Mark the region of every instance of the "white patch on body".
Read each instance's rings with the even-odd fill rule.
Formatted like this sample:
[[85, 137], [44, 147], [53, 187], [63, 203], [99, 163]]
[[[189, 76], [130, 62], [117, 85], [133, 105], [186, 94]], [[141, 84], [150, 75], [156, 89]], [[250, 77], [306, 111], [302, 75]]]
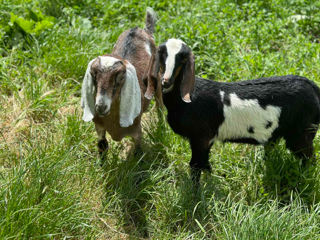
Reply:
[[184, 42], [178, 39], [169, 39], [166, 43], [167, 53], [168, 55], [165, 63], [166, 67], [166, 69], [163, 78], [166, 79], [170, 79], [173, 73], [173, 72], [175, 65], [175, 57], [176, 55], [180, 50], [181, 49]]
[[145, 43], [145, 49], [149, 56], [151, 56], [152, 55], [151, 50], [149, 43]]
[[[216, 137], [210, 141], [212, 143], [214, 139], [222, 141], [230, 139], [249, 138], [254, 139], [260, 143], [265, 143], [269, 140], [272, 135], [273, 131], [278, 127], [281, 108], [277, 106], [268, 105], [264, 108], [261, 107], [257, 99], [241, 99], [234, 93], [230, 93], [230, 106], [224, 105], [223, 110], [225, 120], [218, 129], [218, 133]], [[225, 93], [222, 91], [220, 91], [220, 95], [222, 100], [223, 100]], [[267, 127], [268, 122], [272, 122], [271, 126]], [[247, 130], [251, 128], [254, 131], [251, 133]]]

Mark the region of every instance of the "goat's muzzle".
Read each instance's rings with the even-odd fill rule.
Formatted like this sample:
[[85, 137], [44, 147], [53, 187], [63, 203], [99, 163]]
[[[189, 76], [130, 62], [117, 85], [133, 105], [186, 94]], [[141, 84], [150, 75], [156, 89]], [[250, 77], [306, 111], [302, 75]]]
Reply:
[[170, 79], [162, 77], [164, 78], [161, 79], [162, 85], [164, 88], [169, 88], [171, 84], [170, 81], [171, 83]]
[[110, 106], [102, 104], [96, 104], [95, 107], [95, 109], [99, 116], [103, 117], [104, 116], [108, 115], [110, 111]]

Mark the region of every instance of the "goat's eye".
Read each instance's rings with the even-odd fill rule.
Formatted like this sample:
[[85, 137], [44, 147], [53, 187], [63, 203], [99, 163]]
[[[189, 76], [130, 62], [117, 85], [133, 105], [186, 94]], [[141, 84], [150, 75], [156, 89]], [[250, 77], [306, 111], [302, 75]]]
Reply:
[[122, 82], [124, 79], [124, 74], [121, 74], [121, 73], [117, 75], [115, 83], [116, 82], [118, 84]]

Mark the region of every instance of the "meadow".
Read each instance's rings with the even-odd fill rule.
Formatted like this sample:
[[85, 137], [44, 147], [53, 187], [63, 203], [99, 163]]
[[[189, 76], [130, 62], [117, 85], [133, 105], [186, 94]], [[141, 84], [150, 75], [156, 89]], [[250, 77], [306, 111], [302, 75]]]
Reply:
[[[146, 6], [152, 7], [158, 15], [155, 37], [157, 46], [169, 38], [180, 38], [190, 46], [196, 58], [196, 75], [216, 81], [229, 82], [278, 75], [294, 74], [304, 76], [320, 84], [320, 1], [288, 0], [259, 0], [255, 1], [231, 0], [181, 1], [66, 0], [0, 0], [0, 239], [282, 239], [320, 239], [320, 130], [314, 142], [317, 161], [306, 169], [301, 167], [301, 161], [287, 151], [282, 140], [267, 156], [261, 146], [216, 143], [211, 151], [210, 158], [213, 173], [203, 173], [201, 180], [201, 188], [196, 191], [192, 186], [189, 173], [189, 162], [191, 155], [188, 142], [172, 132], [165, 119], [165, 110], [159, 114], [153, 101], [149, 112], [143, 116], [143, 154], [135, 155], [131, 152], [132, 142], [128, 137], [121, 142], [112, 141], [108, 135], [110, 149], [105, 163], [101, 168], [93, 122], [86, 123], [81, 120], [80, 95], [81, 84], [89, 59], [110, 52], [119, 35], [125, 30], [136, 26], [144, 27]], [[304, 15], [303, 19], [296, 19], [294, 15]]]

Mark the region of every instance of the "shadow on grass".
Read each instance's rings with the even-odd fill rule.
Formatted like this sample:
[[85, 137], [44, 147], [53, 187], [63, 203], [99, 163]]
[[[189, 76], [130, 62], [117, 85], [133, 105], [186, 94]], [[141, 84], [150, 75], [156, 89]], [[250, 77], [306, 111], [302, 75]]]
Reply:
[[317, 187], [316, 166], [312, 164], [307, 164], [307, 166], [302, 166], [302, 159], [297, 158], [285, 148], [282, 143], [271, 148], [266, 148], [264, 159], [265, 159], [265, 171], [263, 179], [264, 188], [266, 193], [276, 197], [285, 204], [291, 201], [296, 196], [298, 196], [308, 205], [320, 202], [320, 195], [317, 191]]
[[[149, 201], [156, 182], [160, 180], [152, 174], [160, 169], [166, 169], [168, 166], [168, 158], [166, 154], [165, 146], [161, 144], [161, 140], [157, 139], [158, 144], [154, 145], [148, 141], [142, 141], [142, 151], [135, 151], [131, 149], [126, 159], [120, 158], [120, 153], [123, 149], [120, 143], [116, 149], [113, 149], [109, 152], [104, 160], [103, 168], [105, 172], [105, 208], [114, 209], [114, 215], [117, 215], [118, 222], [129, 237], [134, 239], [139, 238], [148, 238], [150, 234], [148, 230], [147, 213], [150, 209]], [[153, 135], [158, 134], [158, 137], [162, 138], [166, 136], [160, 136], [162, 124], [158, 124], [153, 131]]]

